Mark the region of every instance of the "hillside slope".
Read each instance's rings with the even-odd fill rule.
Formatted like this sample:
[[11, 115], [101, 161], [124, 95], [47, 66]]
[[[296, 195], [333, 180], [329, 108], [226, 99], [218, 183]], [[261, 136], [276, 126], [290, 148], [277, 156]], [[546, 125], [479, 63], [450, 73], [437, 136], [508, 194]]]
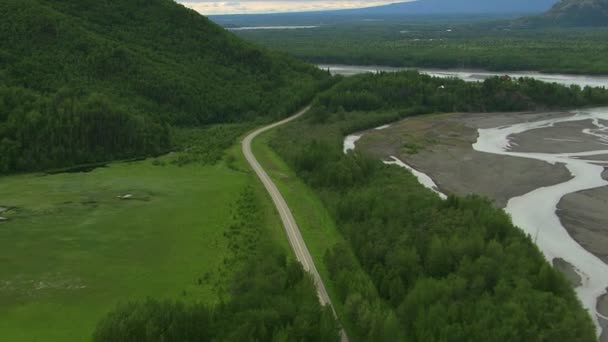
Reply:
[[601, 26], [608, 25], [608, 0], [563, 0], [557, 4], [549, 11], [544, 15], [544, 19], [553, 21], [559, 24], [579, 26]]
[[558, 0], [418, 0], [406, 2], [398, 2], [386, 5], [363, 8], [302, 12], [251, 14], [213, 15], [209, 17], [214, 21], [225, 27], [289, 25], [321, 25], [349, 22], [357, 22], [370, 19], [381, 19], [402, 22], [403, 20], [421, 22], [440, 21], [448, 17], [471, 21], [486, 17], [505, 18], [511, 18], [515, 16], [541, 14], [550, 9]]
[[397, 15], [447, 15], [470, 14], [510, 14], [533, 13], [541, 13], [545, 11], [555, 4], [557, 0], [511, 0], [507, 1], [503, 0], [419, 0], [417, 1], [405, 2], [363, 9], [351, 10], [346, 10], [343, 12], [363, 12], [376, 14]]
[[514, 21], [512, 25], [517, 27], [591, 27], [608, 26], [608, 0], [561, 0], [545, 13], [540, 15], [524, 18]]
[[314, 68], [285, 56], [263, 51], [240, 40], [197, 13], [169, 0], [130, 1], [62, 0], [7, 0], [0, 2], [0, 173], [36, 170], [160, 153], [171, 147], [171, 125], [198, 125], [249, 120], [262, 116], [277, 117], [292, 111], [309, 97], [325, 75]]

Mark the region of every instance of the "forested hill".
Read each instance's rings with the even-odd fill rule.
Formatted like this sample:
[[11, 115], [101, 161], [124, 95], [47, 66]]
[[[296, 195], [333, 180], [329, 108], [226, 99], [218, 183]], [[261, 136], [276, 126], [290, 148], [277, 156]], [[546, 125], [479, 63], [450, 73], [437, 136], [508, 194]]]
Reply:
[[552, 20], [560, 24], [586, 26], [608, 26], [608, 0], [564, 0], [554, 6], [550, 11], [545, 14], [544, 18], [548, 20]]
[[608, 26], [608, 0], [563, 0], [559, 2], [543, 15], [530, 18], [525, 18], [524, 22], [530, 26], [554, 26], [579, 27]]
[[326, 75], [315, 68], [285, 56], [264, 51], [242, 41], [197, 13], [169, 0], [108, 0], [2, 0], [0, 4], [0, 173], [45, 169], [160, 153], [171, 147], [171, 127], [251, 120], [260, 116], [275, 117], [285, 115], [306, 101]]

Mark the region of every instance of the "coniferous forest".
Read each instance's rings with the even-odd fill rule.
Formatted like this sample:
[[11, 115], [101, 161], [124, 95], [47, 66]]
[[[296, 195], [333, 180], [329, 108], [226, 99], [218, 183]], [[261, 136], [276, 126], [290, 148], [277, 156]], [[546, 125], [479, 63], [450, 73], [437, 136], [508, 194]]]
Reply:
[[168, 0], [134, 1], [7, 0], [0, 2], [0, 173], [39, 170], [158, 154], [173, 149], [172, 128], [276, 118], [286, 115], [311, 98], [320, 82], [327, 78], [326, 74], [312, 67], [281, 54], [265, 51], [242, 41], [195, 12]]
[[[299, 30], [245, 30], [236, 32], [243, 38], [275, 50], [287, 52], [310, 63], [329, 64], [376, 65], [427, 68], [453, 68], [471, 70], [480, 69], [502, 71], [537, 71], [549, 73], [594, 74], [603, 75], [608, 74], [608, 64], [604, 56], [607, 52], [606, 42], [608, 35], [608, 30], [604, 27], [593, 28], [527, 27], [527, 18], [518, 21], [500, 20], [493, 18], [473, 18], [469, 21], [461, 18], [425, 17], [407, 20], [394, 17], [384, 20], [367, 22], [355, 21], [343, 23], [328, 23], [315, 28]], [[310, 20], [301, 25], [317, 25], [318, 21]]]

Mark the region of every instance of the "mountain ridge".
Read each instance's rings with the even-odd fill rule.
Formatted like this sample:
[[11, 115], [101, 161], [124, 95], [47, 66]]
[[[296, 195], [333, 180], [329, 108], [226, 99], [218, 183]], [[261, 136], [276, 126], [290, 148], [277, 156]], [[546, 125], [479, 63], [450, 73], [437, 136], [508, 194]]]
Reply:
[[557, 4], [543, 16], [545, 20], [554, 22], [561, 25], [578, 26], [601, 26], [608, 25], [608, 0], [563, 0]]
[[548, 9], [555, 4], [557, 0], [513, 0], [509, 1], [499, 0], [419, 0], [415, 1], [395, 3], [387, 5], [360, 9], [348, 10], [341, 10], [345, 13], [352, 12], [364, 12], [378, 14], [382, 13], [396, 15], [446, 15], [450, 14], [454, 15], [477, 14], [508, 14], [541, 13]]
[[402, 18], [424, 20], [428, 17], [453, 17], [457, 16], [469, 18], [473, 16], [485, 16], [511, 18], [517, 16], [541, 14], [551, 8], [558, 0], [433, 0], [418, 0], [407, 2], [396, 2], [391, 4], [361, 8], [318, 11], [290, 12], [280, 13], [214, 15], [208, 16], [214, 21], [226, 27], [232, 27], [240, 25], [249, 26], [282, 25], [309, 25], [315, 23], [323, 23], [367, 19], [373, 15], [375, 20], [379, 17], [398, 21]]

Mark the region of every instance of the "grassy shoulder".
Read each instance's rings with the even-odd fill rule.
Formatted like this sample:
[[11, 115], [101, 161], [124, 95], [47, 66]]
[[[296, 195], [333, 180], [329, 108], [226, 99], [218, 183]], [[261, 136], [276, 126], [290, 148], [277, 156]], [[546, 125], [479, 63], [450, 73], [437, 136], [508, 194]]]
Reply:
[[336, 300], [338, 294], [335, 282], [330, 278], [330, 274], [324, 259], [326, 252], [336, 245], [347, 245], [343, 237], [339, 232], [329, 213], [320, 199], [268, 145], [268, 142], [277, 131], [270, 131], [260, 136], [252, 142], [252, 148], [256, 157], [277, 186], [287, 202], [297, 222], [303, 237], [319, 272], [324, 281], [339, 318], [349, 334], [349, 338], [353, 339], [352, 333], [353, 329], [349, 329], [349, 322], [345, 318], [343, 304], [340, 300]]
[[264, 190], [245, 166], [236, 144], [224, 160], [214, 165], [189, 164], [179, 167], [168, 162], [172, 156], [129, 163], [116, 163], [85, 173], [66, 173], [51, 175], [28, 174], [0, 178], [3, 194], [0, 207], [12, 208], [3, 214], [9, 220], [0, 224], [0, 256], [3, 266], [0, 270], [0, 329], [3, 339], [14, 341], [83, 341], [89, 338], [98, 320], [118, 303], [150, 297], [211, 304], [218, 303], [226, 293], [224, 287], [233, 270], [223, 265], [231, 253], [226, 233], [234, 219], [232, 214], [234, 203], [245, 187], [251, 186], [262, 209], [266, 235], [289, 252], [280, 223]]

